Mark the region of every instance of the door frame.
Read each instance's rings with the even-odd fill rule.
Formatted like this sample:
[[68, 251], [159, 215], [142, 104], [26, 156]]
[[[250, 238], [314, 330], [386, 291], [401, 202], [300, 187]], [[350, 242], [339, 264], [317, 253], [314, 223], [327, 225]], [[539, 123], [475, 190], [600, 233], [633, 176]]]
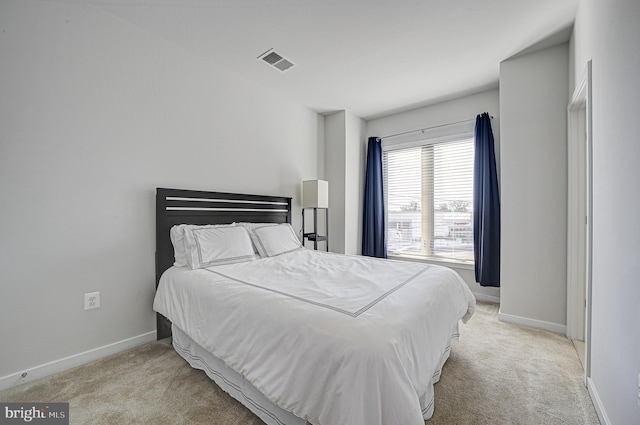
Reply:
[[591, 338], [592, 230], [592, 65], [590, 59], [575, 89], [568, 107], [568, 186], [567, 249], [567, 337], [571, 339], [585, 339], [585, 381], [590, 377], [591, 361]]

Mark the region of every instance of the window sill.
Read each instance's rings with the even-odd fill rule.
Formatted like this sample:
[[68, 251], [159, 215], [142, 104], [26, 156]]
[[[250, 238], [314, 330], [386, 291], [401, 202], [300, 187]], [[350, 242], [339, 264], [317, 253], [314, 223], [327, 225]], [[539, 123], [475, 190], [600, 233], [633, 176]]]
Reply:
[[452, 268], [470, 270], [475, 270], [475, 263], [461, 262], [453, 260], [437, 259], [415, 256], [407, 256], [389, 255], [388, 258], [390, 259], [403, 261], [418, 262], [440, 265]]

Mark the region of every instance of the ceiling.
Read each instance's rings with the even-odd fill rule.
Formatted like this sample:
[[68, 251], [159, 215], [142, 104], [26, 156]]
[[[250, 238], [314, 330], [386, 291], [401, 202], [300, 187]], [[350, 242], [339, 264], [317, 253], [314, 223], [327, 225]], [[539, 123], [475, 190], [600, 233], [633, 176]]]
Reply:
[[[92, 4], [156, 35], [321, 113], [344, 110], [368, 119], [425, 105], [498, 86], [499, 65], [501, 61], [540, 43], [568, 41], [579, 0], [199, 0], [87, 0]], [[260, 60], [258, 56], [272, 48], [295, 65], [283, 73]], [[77, 0], [56, 0], [77, 3]]]

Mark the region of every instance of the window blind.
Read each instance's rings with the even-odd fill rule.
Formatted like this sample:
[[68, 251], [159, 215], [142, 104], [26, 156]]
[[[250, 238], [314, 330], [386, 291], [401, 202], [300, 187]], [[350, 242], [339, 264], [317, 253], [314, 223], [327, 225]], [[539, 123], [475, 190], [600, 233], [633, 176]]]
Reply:
[[469, 263], [473, 263], [473, 231], [472, 227], [474, 142], [472, 136], [459, 139], [434, 143], [427, 141], [416, 146], [395, 149], [389, 148], [383, 152], [383, 176], [384, 180], [387, 239], [387, 247], [389, 255], [400, 256], [413, 256]]

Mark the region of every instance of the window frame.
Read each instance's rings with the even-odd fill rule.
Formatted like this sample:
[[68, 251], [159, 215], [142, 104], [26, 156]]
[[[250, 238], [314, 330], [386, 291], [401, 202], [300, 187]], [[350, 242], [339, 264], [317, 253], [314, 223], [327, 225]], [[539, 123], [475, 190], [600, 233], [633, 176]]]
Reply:
[[[383, 138], [381, 145], [383, 156], [389, 151], [412, 148], [443, 143], [469, 139], [474, 139], [475, 135], [475, 122], [472, 120], [468, 122], [465, 121], [447, 125], [435, 126], [430, 128]], [[475, 261], [463, 261], [451, 258], [445, 258], [408, 253], [403, 255], [393, 254], [389, 254], [388, 258], [395, 259], [439, 264], [452, 267], [474, 270], [475, 266]], [[385, 239], [387, 238], [389, 214], [386, 201], [388, 196], [386, 186], [385, 189], [385, 203], [384, 207], [385, 211]], [[385, 168], [382, 173], [386, 173]]]

